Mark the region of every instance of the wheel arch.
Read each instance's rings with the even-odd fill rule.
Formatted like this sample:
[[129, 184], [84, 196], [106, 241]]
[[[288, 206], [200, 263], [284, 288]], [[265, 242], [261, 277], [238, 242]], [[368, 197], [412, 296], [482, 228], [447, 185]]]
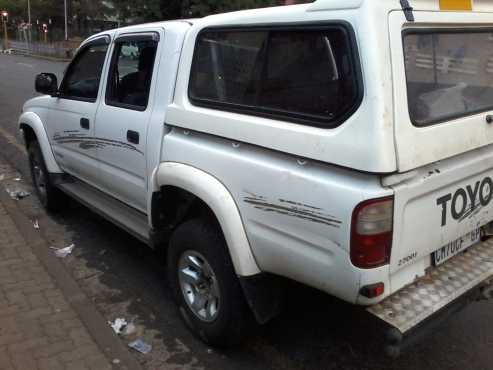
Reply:
[[[151, 225], [159, 225], [159, 213], [156, 208], [160, 203], [166, 212], [172, 213], [172, 218], [177, 222], [184, 220], [187, 216], [196, 211], [198, 205], [205, 205], [217, 221], [224, 235], [237, 276], [252, 276], [261, 272], [254, 258], [243, 224], [238, 208], [231, 194], [221, 182], [210, 174], [191, 166], [179, 163], [167, 162], [159, 165], [153, 173], [152, 186], [153, 199], [150, 204]], [[156, 195], [160, 200], [156, 202]], [[179, 203], [183, 206], [178, 208]]]
[[37, 140], [41, 149], [49, 173], [63, 173], [56, 161], [44, 126], [39, 116], [32, 112], [24, 112], [19, 119], [19, 127], [26, 146], [27, 147], [32, 140]]

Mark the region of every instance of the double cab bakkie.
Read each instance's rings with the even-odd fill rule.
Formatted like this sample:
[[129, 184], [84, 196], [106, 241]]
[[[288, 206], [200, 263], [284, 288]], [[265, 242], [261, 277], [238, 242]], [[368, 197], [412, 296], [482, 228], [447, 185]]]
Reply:
[[203, 340], [215, 345], [233, 344], [249, 326], [249, 316], [264, 324], [282, 308], [284, 280], [292, 280], [320, 290], [345, 301], [362, 306], [388, 327], [388, 353], [397, 354], [404, 339], [480, 289], [488, 292], [493, 270], [493, 241], [489, 240], [493, 211], [493, 4], [484, 0], [318, 0], [313, 3], [226, 13], [198, 19], [160, 22], [105, 31], [83, 41], [59, 85], [56, 76], [47, 72], [36, 77], [36, 90], [44, 94], [28, 101], [18, 122], [28, 150], [33, 182], [40, 200], [49, 211], [59, 210], [64, 207], [63, 196], [72, 196], [155, 248], [165, 252], [169, 283], [185, 321]]

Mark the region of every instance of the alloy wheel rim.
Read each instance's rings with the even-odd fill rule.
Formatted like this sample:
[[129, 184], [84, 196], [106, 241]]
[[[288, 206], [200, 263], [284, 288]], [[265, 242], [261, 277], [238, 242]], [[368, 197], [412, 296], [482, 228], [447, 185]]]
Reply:
[[207, 322], [212, 322], [217, 318], [220, 307], [220, 291], [216, 276], [210, 265], [203, 255], [195, 251], [187, 250], [180, 256], [178, 267], [178, 272], [180, 287], [185, 300], [188, 306], [195, 316], [201, 320]]

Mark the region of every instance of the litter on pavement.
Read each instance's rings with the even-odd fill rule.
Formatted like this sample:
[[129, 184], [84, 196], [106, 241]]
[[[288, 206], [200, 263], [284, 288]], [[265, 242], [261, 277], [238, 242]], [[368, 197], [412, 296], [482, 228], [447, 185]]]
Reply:
[[72, 244], [70, 246], [63, 248], [61, 248], [49, 247], [54, 250], [55, 257], [56, 256], [60, 258], [64, 258], [71, 254], [75, 246], [76, 245]]
[[30, 195], [30, 193], [26, 191], [18, 189], [14, 190], [6, 189], [7, 193], [9, 194], [11, 198], [15, 200], [19, 200], [24, 198]]
[[152, 345], [145, 343], [142, 339], [138, 339], [134, 341], [129, 343], [128, 345], [129, 347], [134, 349], [141, 353], [145, 354], [149, 353], [152, 349]]
[[118, 335], [123, 333], [123, 329], [127, 326], [128, 323], [127, 322], [124, 318], [116, 318], [112, 324], [112, 322], [108, 322], [108, 323], [113, 329], [116, 334], [118, 334]]
[[14, 181], [18, 181], [17, 182], [21, 181], [21, 178], [20, 177], [16, 177], [15, 179], [14, 177]]
[[125, 327], [123, 331], [123, 335], [129, 335], [133, 334], [136, 330], [136, 327], [134, 323], [133, 322], [129, 322]]
[[40, 227], [39, 228], [39, 224], [38, 220], [34, 220], [33, 225], [35, 229], [39, 229]]
[[125, 318], [117, 318], [112, 322], [108, 322], [109, 325], [113, 328], [114, 332], [118, 335], [130, 335], [136, 332], [136, 327], [134, 323], [132, 322], [128, 323]]

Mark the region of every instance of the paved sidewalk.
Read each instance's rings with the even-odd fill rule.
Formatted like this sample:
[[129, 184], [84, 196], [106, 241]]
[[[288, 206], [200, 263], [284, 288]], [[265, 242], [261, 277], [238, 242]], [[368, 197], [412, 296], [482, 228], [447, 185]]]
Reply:
[[52, 279], [21, 235], [2, 203], [0, 203], [0, 369], [39, 370], [76, 369], [110, 369], [111, 365], [107, 359], [95, 343], [74, 311]]

